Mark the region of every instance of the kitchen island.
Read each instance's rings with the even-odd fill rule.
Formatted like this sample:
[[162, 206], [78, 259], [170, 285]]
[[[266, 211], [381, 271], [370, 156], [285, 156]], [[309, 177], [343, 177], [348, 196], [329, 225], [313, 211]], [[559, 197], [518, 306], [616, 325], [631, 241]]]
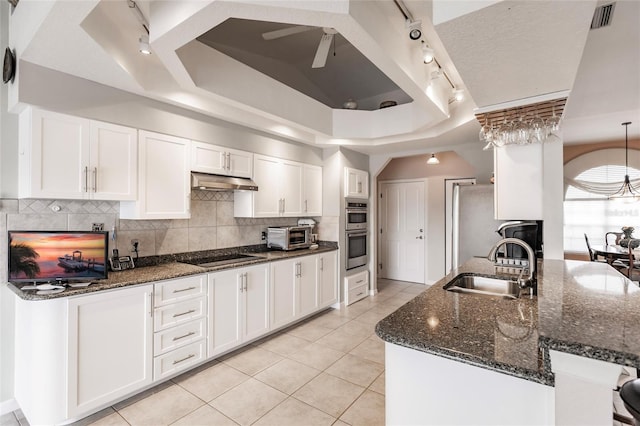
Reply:
[[495, 267], [488, 260], [479, 258], [468, 261], [383, 320], [376, 326], [376, 332], [386, 343], [386, 384], [387, 424], [611, 424], [611, 393], [623, 366], [640, 367], [640, 334], [638, 330], [640, 289], [608, 265], [591, 262], [545, 260], [538, 263], [537, 294], [513, 300], [447, 291], [442, 287], [461, 273], [495, 275]]

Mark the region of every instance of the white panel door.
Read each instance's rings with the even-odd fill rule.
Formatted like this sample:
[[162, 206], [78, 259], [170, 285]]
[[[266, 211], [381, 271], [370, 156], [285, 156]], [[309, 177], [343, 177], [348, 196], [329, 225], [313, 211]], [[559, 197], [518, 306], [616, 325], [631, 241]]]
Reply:
[[202, 142], [192, 141], [191, 144], [191, 170], [198, 172], [216, 174], [226, 174], [226, 160], [224, 148]]
[[305, 165], [303, 166], [304, 176], [304, 201], [303, 212], [305, 216], [322, 216], [322, 168], [317, 166]]
[[249, 194], [253, 196], [254, 206], [253, 217], [277, 217], [280, 215], [281, 205], [280, 182], [280, 164], [279, 160], [274, 158], [256, 155], [254, 159], [254, 180], [258, 186], [258, 191]]
[[51, 198], [74, 199], [89, 198], [90, 185], [89, 180], [89, 147], [90, 129], [90, 120], [34, 109], [31, 112], [31, 185], [22, 195], [35, 198]]
[[[122, 290], [72, 298], [68, 300], [69, 323], [69, 356], [68, 360], [69, 384], [69, 413], [70, 417], [107, 404], [152, 382], [152, 342], [153, 338], [151, 297], [153, 292], [153, 285], [145, 285]], [[63, 368], [63, 366], [54, 366], [51, 368]]]
[[270, 290], [270, 327], [274, 329], [287, 324], [294, 320], [296, 316], [295, 267], [295, 259], [280, 261], [271, 263]]
[[242, 337], [240, 318], [242, 306], [242, 278], [236, 269], [226, 271], [209, 274], [209, 344], [208, 357], [224, 352], [237, 346], [241, 343]]
[[382, 264], [381, 277], [390, 279], [420, 283], [424, 283], [425, 271], [425, 265], [424, 182], [420, 181], [411, 182], [385, 183], [381, 184], [381, 220]]
[[245, 287], [244, 291], [243, 324], [243, 332], [245, 341], [251, 340], [264, 334], [269, 331], [269, 287], [268, 283], [269, 277], [269, 268], [267, 264], [263, 264], [243, 269]]
[[317, 310], [318, 304], [317, 270], [316, 263], [317, 256], [305, 256], [297, 258], [296, 264], [297, 280], [297, 317], [303, 317]]
[[91, 135], [90, 152], [91, 156], [90, 167], [90, 179], [92, 198], [103, 200], [135, 200], [137, 196], [137, 174], [138, 170], [137, 129], [100, 122], [91, 121]]
[[318, 255], [318, 269], [319, 307], [325, 307], [333, 304], [338, 301], [337, 260], [337, 252], [331, 252]]

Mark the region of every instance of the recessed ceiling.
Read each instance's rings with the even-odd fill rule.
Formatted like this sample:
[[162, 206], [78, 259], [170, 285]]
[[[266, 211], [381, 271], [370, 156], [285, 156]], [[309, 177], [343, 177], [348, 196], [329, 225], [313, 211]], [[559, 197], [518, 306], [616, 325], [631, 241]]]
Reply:
[[299, 27], [301, 31], [265, 41], [263, 34], [285, 29], [297, 27], [293, 25], [244, 19], [230, 18], [196, 39], [202, 43], [332, 108], [343, 108], [344, 103], [350, 100], [355, 100], [360, 110], [377, 110], [382, 101], [394, 101], [398, 104], [408, 103], [413, 100], [338, 32], [334, 35], [324, 67], [311, 68], [324, 31], [321, 27]]

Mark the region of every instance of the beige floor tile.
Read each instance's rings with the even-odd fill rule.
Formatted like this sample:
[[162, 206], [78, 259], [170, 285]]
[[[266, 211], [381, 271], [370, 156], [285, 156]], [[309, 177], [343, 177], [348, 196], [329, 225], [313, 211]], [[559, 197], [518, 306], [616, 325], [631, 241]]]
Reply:
[[275, 408], [257, 421], [254, 425], [265, 426], [300, 426], [298, 425], [313, 426], [332, 425], [336, 420], [335, 418], [294, 398], [289, 398]]
[[401, 293], [406, 293], [416, 295], [421, 293], [429, 287], [424, 285], [415, 284], [402, 290]]
[[224, 363], [220, 363], [201, 371], [195, 375], [185, 376], [181, 376], [173, 380], [177, 384], [204, 401], [208, 402], [232, 388], [249, 379], [249, 376]]
[[373, 325], [363, 322], [357, 320], [353, 320], [346, 323], [341, 327], [337, 330], [343, 331], [348, 334], [359, 337], [367, 338], [374, 334], [375, 329]]
[[287, 334], [307, 340], [311, 342], [314, 342], [325, 335], [333, 331], [331, 328], [324, 327], [307, 322], [297, 327], [291, 329], [287, 331]]
[[319, 344], [314, 343], [307, 346], [301, 350], [291, 355], [289, 358], [300, 362], [306, 365], [322, 371], [346, 354], [344, 352], [335, 350]]
[[117, 403], [112, 406], [116, 411], [120, 411], [127, 406], [144, 399], [169, 387], [173, 385], [172, 381], [167, 381], [137, 394], [129, 398]]
[[254, 422], [287, 398], [287, 395], [255, 379], [251, 378], [210, 402], [210, 405], [241, 425], [247, 425]]
[[223, 362], [249, 375], [253, 375], [280, 361], [282, 356], [273, 352], [264, 349], [260, 347], [252, 347], [236, 355], [224, 360]]
[[355, 426], [366, 426], [385, 425], [385, 397], [379, 394], [371, 391], [365, 391], [365, 393], [356, 400], [339, 419], [349, 424]]
[[[98, 425], [103, 426], [123, 426], [128, 425], [124, 418], [111, 407], [109, 407], [100, 411], [82, 419], [76, 422], [72, 423], [72, 426]], [[5, 426], [5, 423], [0, 423], [3, 426]]]
[[385, 395], [385, 372], [383, 372], [374, 381], [369, 387], [368, 389], [383, 395]]
[[364, 388], [325, 373], [322, 373], [300, 389], [294, 393], [293, 397], [335, 417], [339, 417], [363, 392]]
[[384, 365], [385, 361], [385, 349], [384, 342], [376, 336], [374, 335], [368, 338], [361, 343], [348, 353], [365, 359], [374, 362]]
[[255, 375], [254, 378], [278, 390], [290, 395], [320, 373], [320, 371], [298, 362], [290, 359], [283, 359], [283, 360]]
[[336, 330], [319, 339], [316, 343], [337, 350], [344, 352], [348, 352], [357, 346], [365, 340], [365, 337], [357, 336], [349, 334], [342, 330]]
[[368, 311], [357, 317], [357, 320], [373, 326], [388, 315], [389, 314], [376, 312], [374, 309]]
[[331, 311], [326, 313], [315, 318], [310, 321], [310, 323], [316, 325], [332, 329], [334, 330], [350, 320], [350, 319], [344, 316], [331, 315]]
[[343, 379], [355, 384], [365, 387], [369, 386], [378, 376], [384, 370], [384, 366], [375, 362], [370, 361], [353, 355], [347, 354], [324, 371], [327, 373]]
[[195, 426], [193, 425], [202, 426], [237, 426], [237, 423], [227, 417], [209, 405], [205, 405], [183, 417], [171, 425], [176, 426]]
[[128, 406], [119, 411], [119, 412], [130, 425], [150, 425], [157, 426], [170, 424], [193, 411], [204, 404], [204, 402], [182, 388], [172, 384], [171, 386], [146, 398]]
[[283, 333], [273, 338], [259, 344], [259, 346], [265, 349], [283, 356], [287, 356], [305, 347], [310, 343], [308, 340], [285, 333]]
[[340, 420], [337, 420], [334, 424], [333, 422], [333, 426], [351, 426], [346, 423]]

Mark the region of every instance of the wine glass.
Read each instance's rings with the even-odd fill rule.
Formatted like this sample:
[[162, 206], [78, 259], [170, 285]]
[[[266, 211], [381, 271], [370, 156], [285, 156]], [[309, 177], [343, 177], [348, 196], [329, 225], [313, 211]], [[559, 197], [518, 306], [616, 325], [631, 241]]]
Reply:
[[540, 116], [536, 114], [530, 122], [531, 132], [531, 136], [532, 142], [536, 142], [541, 143], [547, 138], [547, 128], [544, 120]]
[[552, 116], [546, 120], [547, 134], [547, 138], [546, 136], [545, 142], [551, 142], [555, 141], [560, 140], [559, 134], [561, 117], [557, 116], [555, 112], [555, 102], [552, 106]]

